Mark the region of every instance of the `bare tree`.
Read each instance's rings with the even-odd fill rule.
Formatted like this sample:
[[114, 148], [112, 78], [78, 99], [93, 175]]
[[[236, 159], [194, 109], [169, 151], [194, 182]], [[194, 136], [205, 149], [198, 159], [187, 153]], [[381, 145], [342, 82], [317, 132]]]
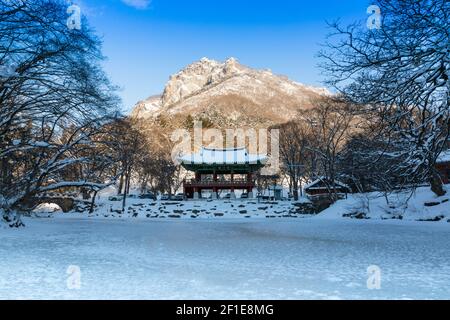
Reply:
[[0, 0], [0, 66], [7, 66], [6, 71], [0, 74], [0, 170], [0, 208], [2, 219], [8, 221], [11, 226], [21, 226], [20, 212], [31, 209], [24, 205], [30, 198], [49, 191], [73, 187], [101, 187], [98, 182], [83, 180], [65, 180], [62, 174], [65, 169], [90, 160], [73, 151], [92, 147], [99, 129], [115, 108], [117, 101], [113, 93], [114, 89], [108, 81], [100, 66], [102, 58], [99, 41], [89, 29], [87, 22], [83, 20], [81, 30], [70, 30], [67, 26], [66, 2], [55, 0], [16, 1]]
[[108, 132], [108, 137], [104, 137], [113, 147], [114, 158], [117, 160], [116, 164], [119, 180], [118, 193], [123, 195], [122, 207], [122, 211], [125, 211], [126, 199], [130, 192], [133, 175], [134, 173], [143, 172], [140, 169], [140, 165], [146, 164], [150, 158], [150, 149], [147, 138], [143, 134], [134, 119], [126, 117], [119, 118], [107, 125], [106, 132]]
[[280, 131], [279, 145], [280, 147], [280, 160], [283, 173], [289, 177], [289, 183], [293, 193], [294, 200], [298, 201], [300, 192], [301, 195], [302, 181], [306, 173], [306, 169], [311, 155], [310, 149], [308, 147], [311, 141], [307, 125], [303, 122], [297, 121], [292, 121], [277, 127]]
[[311, 173], [311, 178], [316, 178], [323, 175], [326, 179], [322, 180], [326, 183], [331, 183], [327, 186], [332, 199], [336, 200], [336, 187], [335, 183], [338, 177], [337, 165], [339, 154], [352, 133], [356, 131], [358, 126], [357, 121], [354, 116], [356, 107], [344, 100], [336, 98], [327, 98], [314, 101], [315, 108], [301, 114], [301, 118], [309, 127], [309, 142], [307, 147], [313, 154], [314, 167]]
[[353, 101], [366, 106], [366, 112], [376, 112], [384, 122], [384, 136], [391, 138], [403, 146], [398, 155], [397, 168], [402, 168], [404, 178], [411, 177], [416, 181], [429, 181], [434, 192], [439, 195], [445, 194], [440, 177], [435, 168], [436, 159], [443, 148], [448, 137], [450, 121], [450, 53], [449, 49], [450, 37], [450, 2], [446, 0], [378, 0], [374, 2], [380, 7], [382, 16], [382, 25], [380, 29], [363, 29], [356, 24], [344, 28], [337, 23], [332, 24], [334, 31], [327, 45], [329, 49], [322, 52], [324, 70], [328, 73], [329, 83]]

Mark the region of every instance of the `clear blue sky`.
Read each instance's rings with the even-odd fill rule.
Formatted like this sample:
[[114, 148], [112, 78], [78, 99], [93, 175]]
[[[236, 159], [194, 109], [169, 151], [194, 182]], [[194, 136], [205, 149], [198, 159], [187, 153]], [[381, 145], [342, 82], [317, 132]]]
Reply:
[[120, 93], [123, 99], [123, 111], [129, 111], [136, 102], [151, 95], [161, 93], [169, 76], [188, 64], [205, 57], [221, 60], [234, 56], [243, 64], [254, 68], [271, 69], [274, 73], [286, 75], [293, 80], [312, 85], [321, 85], [323, 80], [317, 67], [318, 62], [316, 55], [328, 32], [326, 22], [340, 18], [344, 23], [358, 21], [364, 24], [368, 16], [366, 11], [371, 0], [280, 0], [276, 1], [254, 0], [73, 0], [79, 5], [91, 24], [102, 38], [104, 53], [108, 58], [105, 67], [113, 82], [122, 88]]

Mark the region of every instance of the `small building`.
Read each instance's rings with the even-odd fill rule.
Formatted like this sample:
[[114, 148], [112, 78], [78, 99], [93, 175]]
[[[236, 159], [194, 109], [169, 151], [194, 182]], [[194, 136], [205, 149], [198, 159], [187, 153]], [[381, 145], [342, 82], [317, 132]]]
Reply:
[[232, 199], [236, 197], [235, 191], [240, 190], [248, 194], [248, 198], [253, 198], [253, 190], [255, 187], [255, 177], [257, 172], [266, 165], [269, 158], [265, 155], [251, 154], [244, 148], [219, 149], [202, 147], [198, 153], [182, 156], [178, 158], [183, 168], [194, 173], [195, 178], [191, 180], [186, 180], [183, 184], [185, 196], [189, 199], [199, 199], [204, 191], [210, 191], [212, 199], [217, 199], [219, 193], [223, 191], [229, 192]]
[[443, 151], [439, 156], [436, 163], [436, 168], [438, 171], [444, 184], [449, 184], [450, 182], [450, 149]]
[[304, 188], [305, 193], [309, 196], [322, 196], [330, 194], [330, 190], [336, 190], [336, 193], [341, 194], [346, 194], [351, 192], [351, 188], [345, 184], [337, 180], [333, 182], [328, 178], [324, 177], [320, 177], [312, 182], [306, 185]]

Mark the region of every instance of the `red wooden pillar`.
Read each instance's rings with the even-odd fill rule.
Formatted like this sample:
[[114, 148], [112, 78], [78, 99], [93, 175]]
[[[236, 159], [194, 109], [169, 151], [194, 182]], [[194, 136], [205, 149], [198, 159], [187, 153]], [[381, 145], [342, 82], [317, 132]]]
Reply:
[[[253, 186], [253, 175], [251, 172], [247, 174], [247, 183], [248, 185], [252, 185]], [[248, 186], [247, 192], [249, 193], [253, 192], [253, 187], [249, 187]]]

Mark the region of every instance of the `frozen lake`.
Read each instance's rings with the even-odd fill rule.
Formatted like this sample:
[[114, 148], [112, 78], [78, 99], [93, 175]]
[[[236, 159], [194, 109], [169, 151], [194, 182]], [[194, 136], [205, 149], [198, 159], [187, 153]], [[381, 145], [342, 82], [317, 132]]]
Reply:
[[[27, 228], [19, 230], [0, 229], [0, 299], [381, 299], [450, 299], [450, 224], [396, 221], [367, 221], [310, 219], [264, 220], [163, 220], [159, 221], [74, 218], [26, 219]], [[367, 285], [367, 267], [375, 265], [381, 269], [381, 290], [368, 290]]]

